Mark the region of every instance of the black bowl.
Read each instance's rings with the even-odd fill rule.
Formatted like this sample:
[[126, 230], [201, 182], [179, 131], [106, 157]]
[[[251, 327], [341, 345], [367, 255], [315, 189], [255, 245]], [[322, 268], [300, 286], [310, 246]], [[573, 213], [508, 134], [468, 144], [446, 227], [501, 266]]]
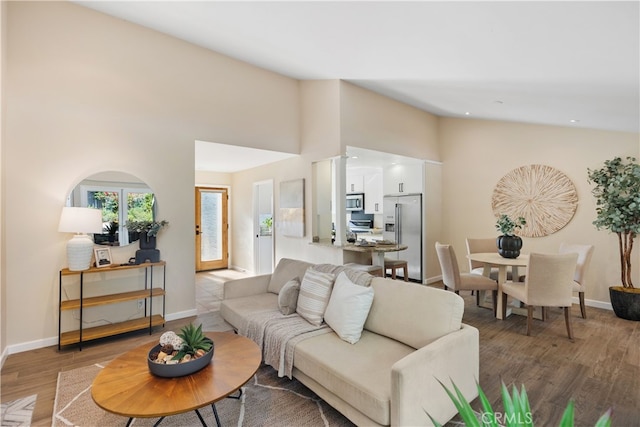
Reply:
[[150, 358], [151, 354], [159, 352], [162, 346], [159, 344], [153, 347], [148, 354], [147, 359], [150, 372], [157, 376], [170, 378], [184, 376], [192, 374], [204, 368], [211, 362], [214, 352], [214, 346], [212, 341], [211, 349], [206, 354], [199, 358], [190, 360], [191, 361], [175, 364], [164, 364], [155, 362]]

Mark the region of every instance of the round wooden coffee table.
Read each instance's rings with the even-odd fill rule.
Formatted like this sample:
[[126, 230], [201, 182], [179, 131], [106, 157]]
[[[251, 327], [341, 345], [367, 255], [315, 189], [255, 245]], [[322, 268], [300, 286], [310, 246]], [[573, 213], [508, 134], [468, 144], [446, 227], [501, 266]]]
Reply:
[[147, 362], [148, 353], [156, 343], [144, 344], [114, 359], [99, 373], [93, 382], [91, 390], [92, 398], [97, 405], [106, 411], [131, 418], [128, 424], [135, 418], [165, 417], [194, 410], [204, 425], [204, 421], [197, 409], [211, 404], [218, 424], [219, 420], [214, 403], [236, 392], [254, 375], [261, 363], [261, 350], [254, 342], [247, 338], [232, 333], [210, 332], [205, 335], [214, 341], [214, 355], [211, 363], [201, 370], [191, 375], [173, 378], [158, 377], [150, 373]]

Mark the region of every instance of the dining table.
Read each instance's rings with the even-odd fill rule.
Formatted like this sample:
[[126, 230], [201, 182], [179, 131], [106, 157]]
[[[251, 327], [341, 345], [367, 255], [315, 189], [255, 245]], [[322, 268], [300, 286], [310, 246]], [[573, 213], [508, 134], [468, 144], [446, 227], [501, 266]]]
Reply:
[[[489, 277], [492, 267], [498, 268], [498, 291], [496, 317], [503, 320], [502, 309], [502, 303], [503, 299], [501, 289], [501, 285], [507, 281], [507, 269], [511, 268], [512, 274], [512, 278], [520, 278], [518, 270], [521, 267], [527, 267], [529, 260], [529, 254], [521, 254], [516, 258], [508, 258], [502, 257], [498, 252], [489, 252], [485, 253], [472, 253], [467, 255], [467, 258], [473, 261], [479, 262], [483, 264], [483, 275]], [[516, 300], [512, 300], [508, 306], [506, 312], [507, 317], [511, 314], [518, 314], [526, 316], [527, 312], [525, 308], [520, 307], [520, 301]], [[541, 318], [541, 313], [534, 313], [534, 318]]]

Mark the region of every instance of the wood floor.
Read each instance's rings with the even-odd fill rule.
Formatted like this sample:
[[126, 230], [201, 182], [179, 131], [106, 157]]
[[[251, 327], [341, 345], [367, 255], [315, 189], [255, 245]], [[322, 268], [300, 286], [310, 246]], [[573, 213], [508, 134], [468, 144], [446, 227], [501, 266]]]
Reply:
[[[556, 426], [570, 398], [576, 400], [576, 426], [593, 426], [601, 414], [613, 406], [613, 425], [627, 427], [640, 426], [640, 322], [623, 321], [609, 311], [587, 307], [587, 319], [580, 318], [579, 307], [574, 305], [572, 315], [575, 339], [572, 343], [567, 337], [561, 309], [549, 309], [549, 318], [544, 322], [535, 319], [531, 337], [525, 335], [526, 319], [519, 316], [512, 316], [503, 321], [495, 319], [490, 310], [476, 307], [474, 298], [464, 294], [466, 305], [464, 321], [480, 330], [480, 384], [497, 412], [502, 412], [500, 392], [501, 380], [509, 387], [525, 385], [531, 404], [535, 426]], [[176, 330], [195, 319], [189, 318], [167, 323], [165, 329], [156, 329], [153, 337], [139, 333], [88, 345], [81, 351], [72, 349], [59, 352], [55, 346], [9, 356], [3, 366], [1, 378], [1, 400], [6, 402], [34, 394], [38, 394], [32, 426], [50, 426], [58, 371], [69, 370], [107, 360], [137, 345], [155, 340], [165, 330]], [[480, 405], [476, 399], [471, 405], [479, 411]]]

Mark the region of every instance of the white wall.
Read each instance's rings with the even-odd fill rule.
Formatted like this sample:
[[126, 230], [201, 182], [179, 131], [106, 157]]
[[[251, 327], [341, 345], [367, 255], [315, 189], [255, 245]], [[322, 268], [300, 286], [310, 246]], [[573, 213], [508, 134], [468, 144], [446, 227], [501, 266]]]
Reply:
[[[453, 244], [456, 249], [460, 266], [463, 271], [467, 271], [465, 237], [497, 237], [491, 203], [492, 192], [497, 182], [508, 172], [521, 166], [532, 164], [542, 164], [556, 168], [569, 177], [577, 189], [579, 201], [575, 215], [565, 227], [552, 235], [538, 238], [523, 238], [523, 253], [538, 252], [556, 252], [561, 242], [596, 245], [588, 278], [589, 283], [585, 299], [598, 301], [603, 307], [609, 304], [608, 287], [619, 283], [619, 261], [616, 235], [596, 230], [592, 223], [595, 218], [595, 203], [591, 193], [591, 187], [587, 182], [587, 168], [599, 168], [605, 160], [618, 156], [631, 156], [640, 157], [637, 134], [613, 132], [479, 120], [440, 118], [440, 146], [443, 163], [443, 220], [442, 241]], [[633, 281], [637, 283], [640, 264], [637, 260], [633, 266]]]
[[347, 145], [385, 152], [390, 152], [418, 159], [440, 161], [438, 134], [438, 118], [434, 115], [346, 82], [341, 82], [341, 96], [340, 110], [342, 155]]
[[[2, 146], [6, 191], [1, 192], [6, 226], [2, 228], [7, 249], [2, 264], [6, 290], [6, 329], [1, 336], [15, 351], [57, 342], [58, 270], [66, 265], [64, 245], [70, 236], [57, 232], [58, 218], [67, 194], [81, 179], [97, 171], [116, 170], [132, 174], [147, 182], [157, 195], [159, 217], [171, 223], [159, 237], [159, 247], [167, 265], [167, 317], [192, 313], [195, 308], [194, 271], [194, 140], [205, 140], [295, 153], [299, 151], [299, 94], [297, 81], [247, 65], [178, 40], [67, 2], [9, 2], [6, 78], [6, 130]], [[127, 261], [129, 249], [114, 249], [114, 261]]]
[[[7, 346], [6, 297], [6, 279], [4, 266], [5, 260], [5, 238], [4, 231], [5, 227], [4, 202], [0, 206], [0, 368], [3, 364], [5, 359], [5, 351]], [[5, 88], [6, 46], [6, 30], [7, 2], [1, 2], [0, 7], [0, 108], [0, 153], [3, 152], [3, 145], [5, 137]], [[5, 156], [0, 154], [0, 194], [4, 194], [6, 182], [4, 178], [5, 172], [4, 166]]]
[[[340, 81], [299, 82], [250, 66], [172, 38], [67, 2], [2, 2], [3, 18], [7, 17], [8, 37], [3, 39], [3, 133], [2, 143], [1, 270], [2, 285], [0, 326], [2, 350], [19, 350], [57, 343], [57, 279], [59, 269], [66, 265], [64, 246], [69, 237], [57, 232], [58, 217], [67, 193], [84, 177], [101, 170], [120, 170], [137, 176], [150, 185], [159, 199], [159, 217], [170, 221], [158, 244], [167, 264], [167, 313], [177, 317], [194, 311], [194, 183], [230, 184], [232, 191], [232, 263], [250, 271], [253, 267], [252, 183], [273, 178], [276, 221], [276, 259], [288, 257], [325, 262], [341, 262], [341, 251], [311, 245], [311, 209], [307, 209], [305, 238], [278, 235], [279, 182], [300, 178], [306, 179], [306, 207], [311, 207], [311, 162], [343, 154], [346, 144], [442, 162], [442, 166], [427, 168], [427, 181], [442, 199], [441, 211], [432, 200], [426, 212], [432, 238], [453, 243], [463, 254], [465, 236], [495, 236], [490, 199], [495, 182], [513, 168], [537, 162], [561, 169], [578, 187], [580, 204], [572, 223], [549, 238], [525, 239], [525, 251], [556, 249], [560, 241], [593, 242], [596, 247], [587, 298], [607, 302], [606, 287], [617, 279], [617, 250], [614, 236], [593, 229], [594, 208], [586, 178], [586, 169], [616, 155], [640, 155], [639, 135], [497, 122], [440, 118]], [[194, 140], [204, 140], [300, 154], [301, 156], [229, 176], [194, 173]], [[115, 250], [115, 261], [128, 259], [128, 250]], [[634, 267], [634, 281], [638, 281], [638, 262]]]

